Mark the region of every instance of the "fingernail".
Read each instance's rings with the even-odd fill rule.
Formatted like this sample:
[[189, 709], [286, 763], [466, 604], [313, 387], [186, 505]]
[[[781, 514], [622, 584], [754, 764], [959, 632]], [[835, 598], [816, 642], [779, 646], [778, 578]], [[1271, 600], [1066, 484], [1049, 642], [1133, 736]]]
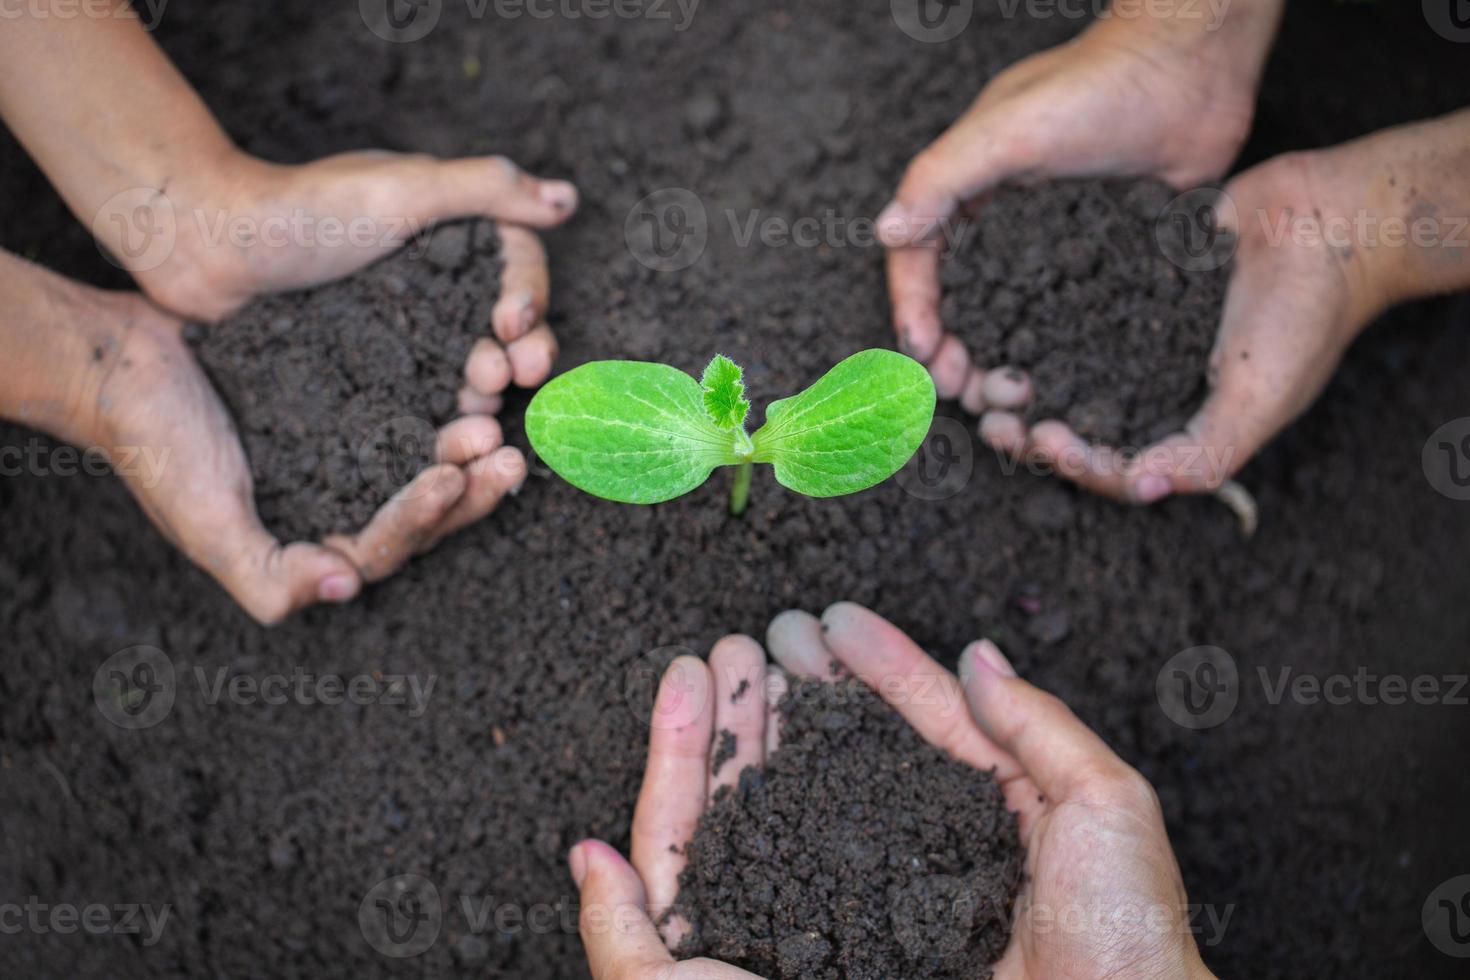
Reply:
[[900, 352], [908, 356], [912, 357], [913, 351], [913, 346], [910, 337], [911, 328], [906, 325], [901, 325], [898, 329], [898, 344]]
[[587, 876], [588, 864], [585, 843], [580, 843], [572, 848], [569, 857], [570, 872], [579, 889], [581, 889]]
[[1151, 504], [1169, 495], [1172, 491], [1172, 486], [1168, 478], [1157, 474], [1146, 474], [1135, 483], [1133, 492], [1136, 500], [1142, 504]]
[[528, 295], [521, 299], [521, 307], [518, 317], [517, 323], [519, 334], [523, 335], [531, 329], [534, 324], [535, 314], [534, 302], [532, 297]]
[[886, 206], [875, 221], [879, 231], [880, 238], [889, 243], [900, 243], [908, 239], [908, 218], [901, 204], [895, 201]]
[[320, 582], [318, 590], [319, 597], [322, 601], [331, 602], [345, 602], [354, 597], [357, 591], [357, 582], [354, 577], [343, 574], [328, 576]]
[[577, 198], [577, 191], [573, 185], [564, 181], [544, 181], [540, 186], [539, 195], [542, 202], [559, 210], [566, 210], [574, 206]]
[[[995, 644], [989, 640], [981, 640], [970, 645], [966, 650], [961, 662], [962, 678], [967, 682], [976, 669], [983, 671], [991, 671], [1003, 677], [1013, 678], [1018, 676], [1013, 666]], [[969, 666], [968, 677], [964, 667]]]

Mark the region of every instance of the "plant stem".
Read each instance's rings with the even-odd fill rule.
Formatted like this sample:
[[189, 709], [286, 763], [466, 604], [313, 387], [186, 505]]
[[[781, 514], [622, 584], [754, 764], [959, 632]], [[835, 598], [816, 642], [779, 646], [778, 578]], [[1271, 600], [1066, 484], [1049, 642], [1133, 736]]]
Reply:
[[753, 471], [753, 463], [748, 459], [738, 465], [731, 491], [730, 506], [731, 515], [738, 518], [744, 514], [747, 506]]

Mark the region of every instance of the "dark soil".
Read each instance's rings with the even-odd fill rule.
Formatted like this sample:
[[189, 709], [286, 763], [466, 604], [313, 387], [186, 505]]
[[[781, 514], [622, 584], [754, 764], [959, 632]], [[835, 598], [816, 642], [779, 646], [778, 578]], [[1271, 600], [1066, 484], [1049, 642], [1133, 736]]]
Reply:
[[1037, 396], [1028, 414], [1033, 419], [1063, 419], [1084, 438], [1120, 446], [1143, 447], [1181, 427], [1203, 400], [1207, 365], [1224, 296], [1229, 268], [1189, 261], [1196, 255], [1208, 259], [1201, 228], [1166, 220], [1176, 193], [1158, 181], [1078, 180], [1054, 183], [1041, 192], [1033, 188], [1001, 187], [979, 210], [969, 231], [943, 269], [943, 321], [987, 367], [1007, 365], [1030, 373]]
[[923, 742], [900, 716], [855, 680], [832, 683], [807, 679], [794, 685], [780, 703], [781, 746], [763, 768], [745, 768], [736, 786], [721, 790], [686, 850], [689, 860], [674, 909], [692, 925], [679, 955], [711, 957], [780, 980], [877, 980], [940, 977], [986, 980], [1010, 937], [1009, 915], [1021, 880], [1023, 857], [1015, 822], [992, 775], [958, 763]]
[[[1003, 465], [964, 434], [972, 419], [947, 427], [961, 477], [943, 495], [903, 478], [840, 500], [805, 501], [759, 475], [745, 521], [725, 517], [721, 479], [670, 505], [639, 509], [596, 501], [542, 472], [496, 513], [343, 608], [314, 609], [273, 630], [259, 629], [157, 535], [116, 480], [29, 473], [0, 480], [0, 901], [170, 904], [160, 940], [29, 931], [0, 941], [0, 975], [32, 977], [585, 977], [565, 852], [586, 835], [625, 845], [646, 751], [646, 681], [679, 648], [701, 652], [726, 631], [760, 633], [775, 612], [849, 599], [873, 606], [946, 660], [979, 635], [995, 637], [1025, 675], [1057, 693], [1158, 788], [1192, 901], [1230, 915], [1224, 935], [1200, 934], [1206, 962], [1230, 977], [1455, 977], [1464, 971], [1425, 941], [1419, 909], [1436, 884], [1470, 868], [1462, 758], [1470, 723], [1465, 708], [1271, 703], [1256, 672], [1462, 674], [1470, 619], [1470, 509], [1433, 491], [1420, 468], [1421, 447], [1438, 425], [1470, 413], [1462, 370], [1470, 355], [1463, 300], [1405, 308], [1362, 339], [1320, 403], [1243, 473], [1265, 516], [1251, 542], [1215, 500], [1175, 500], [1147, 510], [1119, 507]], [[471, 17], [465, 4], [445, 3], [439, 27], [416, 44], [388, 44], [366, 32], [356, 3], [204, 4], [174, 0], [158, 36], [247, 149], [284, 162], [367, 145], [448, 153], [504, 152], [528, 169], [576, 180], [585, 206], [571, 225], [548, 235], [562, 368], [600, 357], [660, 358], [694, 372], [718, 349], [745, 363], [757, 405], [801, 389], [847, 353], [891, 342], [881, 256], [875, 248], [741, 245], [726, 217], [875, 216], [910, 157], [963, 109], [986, 78], [1021, 55], [1071, 36], [1077, 21], [1009, 19], [987, 0], [964, 35], [943, 45], [909, 41], [881, 0], [703, 4], [686, 32], [658, 20]], [[1470, 104], [1463, 50], [1427, 30], [1419, 5], [1296, 1], [1269, 71], [1251, 160]], [[119, 286], [121, 279], [18, 148], [0, 148], [0, 244], [74, 276]], [[256, 679], [293, 673], [436, 677], [427, 708], [206, 700], [194, 668]], [[683, 273], [654, 274], [629, 254], [622, 228], [637, 201], [664, 186], [696, 191], [711, 217], [707, 253]], [[1224, 725], [1198, 733], [1168, 721], [1154, 694], [1167, 658], [1202, 643], [1230, 650], [1243, 678], [1239, 706]], [[167, 652], [178, 679], [172, 712], [151, 729], [111, 725], [92, 700], [92, 676], [110, 654], [142, 642]], [[370, 946], [357, 918], [365, 896], [385, 877], [428, 877], [442, 902], [442, 928], [421, 956], [395, 960]], [[519, 398], [504, 413], [509, 442], [522, 445]], [[3, 445], [34, 438], [7, 427]]]
[[235, 417], [251, 464], [258, 507], [267, 526], [285, 540], [311, 540], [336, 532], [356, 532], [393, 493], [432, 461], [435, 430], [454, 417], [466, 358], [476, 338], [490, 335], [491, 313], [499, 287], [498, 237], [492, 222], [445, 224], [357, 276], [321, 288], [259, 299], [217, 326], [194, 331], [195, 352]]

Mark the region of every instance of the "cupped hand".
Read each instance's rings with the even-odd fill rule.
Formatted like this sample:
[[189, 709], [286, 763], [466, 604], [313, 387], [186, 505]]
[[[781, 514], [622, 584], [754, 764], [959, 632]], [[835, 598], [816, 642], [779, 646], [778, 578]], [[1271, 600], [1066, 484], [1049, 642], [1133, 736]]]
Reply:
[[[1208, 364], [1206, 400], [1181, 430], [1150, 446], [1126, 450], [1090, 444], [1061, 420], [1045, 420], [1028, 427], [1019, 413], [1031, 395], [1031, 382], [1021, 371], [1006, 372], [1018, 395], [1007, 407], [983, 406], [980, 436], [996, 450], [1022, 457], [1096, 492], [1121, 501], [1149, 504], [1174, 494], [1217, 492], [1269, 441], [1310, 406], [1324, 389], [1353, 339], [1390, 299], [1371, 264], [1380, 261], [1369, 249], [1334, 241], [1332, 228], [1347, 234], [1355, 215], [1369, 213], [1374, 175], [1385, 169], [1381, 137], [1336, 149], [1278, 157], [1243, 173], [1229, 183], [1216, 209], [1220, 224], [1236, 236], [1237, 246], [1218, 333]], [[1253, 527], [1253, 505], [1247, 502], [1242, 517]]]
[[555, 227], [575, 214], [578, 190], [569, 182], [533, 177], [502, 156], [443, 160], [423, 155], [371, 151], [348, 153], [293, 167], [271, 164], [232, 151], [204, 174], [177, 181], [148, 206], [147, 222], [172, 234], [154, 249], [143, 249], [135, 259], [108, 237], [127, 222], [100, 222], [93, 227], [158, 305], [184, 318], [214, 323], [258, 295], [310, 287], [344, 277], [408, 244], [416, 234], [441, 221], [477, 216], [497, 221], [504, 262], [500, 296], [492, 315], [493, 334], [478, 341], [467, 363], [461, 410], [494, 414], [506, 386], [533, 387], [548, 378], [558, 347], [546, 320], [550, 284], [546, 256], [534, 229]]
[[1100, 175], [1154, 176], [1183, 188], [1223, 175], [1248, 134], [1261, 67], [1279, 15], [1278, 0], [1250, 0], [1232, 7], [1215, 30], [1190, 20], [1148, 17], [1100, 20], [1072, 42], [1024, 59], [999, 74], [984, 88], [968, 112], [910, 163], [895, 197], [878, 218], [879, 235], [888, 249], [888, 278], [893, 318], [901, 350], [929, 365], [941, 397], [962, 399], [973, 412], [985, 405], [1011, 408], [1024, 391], [1001, 370], [985, 370], [985, 352], [972, 352], [940, 323], [940, 246], [958, 235], [965, 212], [1001, 181]]
[[[1020, 680], [999, 650], [984, 640], [963, 652], [960, 679], [945, 670], [894, 626], [862, 607], [842, 602], [817, 617], [793, 610], [774, 619], [766, 643], [782, 670], [769, 668], [762, 648], [747, 637], [727, 637], [714, 649], [708, 667], [694, 658], [679, 658], [665, 676], [655, 705], [647, 771], [634, 818], [632, 864], [601, 842], [585, 841], [572, 850], [571, 869], [583, 895], [582, 932], [596, 980], [751, 976], [728, 965], [693, 960], [675, 965], [670, 953], [688, 925], [665, 915], [677, 895], [685, 848], [716, 788], [736, 780], [744, 766], [757, 765], [779, 744], [773, 705], [792, 675], [831, 679], [839, 668], [857, 676], [897, 709], [923, 738], [960, 762], [996, 773], [1027, 849], [1025, 882], [1018, 897], [1011, 943], [994, 971], [998, 980], [1134, 977], [1208, 977], [1189, 928], [1185, 891], [1153, 789], [1054, 697]], [[736, 756], [710, 777], [710, 754], [714, 731], [736, 732]]]
[[262, 623], [273, 624], [300, 608], [320, 602], [345, 602], [356, 596], [364, 583], [381, 579], [452, 532], [485, 516], [524, 480], [527, 466], [519, 450], [502, 446], [500, 426], [488, 415], [465, 415], [438, 431], [436, 462], [388, 501], [359, 534], [332, 536], [319, 543], [281, 543], [263, 526], [256, 512], [250, 468], [230, 416], [182, 337], [183, 323], [134, 293], [96, 294], [87, 326], [97, 353], [95, 394], [86, 413], [63, 434], [72, 441], [107, 448], [116, 470], [159, 531], [222, 585], [247, 613]]

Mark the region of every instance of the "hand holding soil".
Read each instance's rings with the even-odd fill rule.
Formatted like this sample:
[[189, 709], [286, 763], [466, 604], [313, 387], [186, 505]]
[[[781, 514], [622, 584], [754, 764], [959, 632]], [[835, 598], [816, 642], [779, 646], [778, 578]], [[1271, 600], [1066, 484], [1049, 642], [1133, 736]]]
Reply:
[[634, 819], [632, 865], [605, 844], [587, 840], [572, 850], [571, 867], [582, 893], [582, 932], [595, 978], [750, 976], [743, 970], [701, 959], [674, 964], [670, 953], [689, 937], [689, 922], [666, 913], [677, 905], [690, 840], [722, 787], [734, 787], [748, 765], [760, 767], [779, 745], [771, 704], [792, 684], [851, 673], [893, 706], [923, 740], [962, 764], [993, 774], [1018, 822], [1026, 874], [1012, 918], [1016, 926], [993, 972], [997, 978], [1142, 976], [1207, 977], [1187, 921], [1187, 900], [1153, 789], [1054, 697], [1020, 680], [999, 650], [986, 640], [966, 648], [957, 679], [888, 622], [862, 607], [843, 602], [818, 617], [792, 610], [771, 622], [766, 644], [782, 669], [768, 667], [762, 647], [746, 637], [728, 637], [716, 646], [707, 665], [691, 657], [677, 659], [665, 676], [655, 705], [647, 771]]
[[1005, 181], [1106, 175], [1156, 177], [1181, 188], [1222, 176], [1249, 132], [1260, 73], [1280, 15], [1280, 0], [1256, 0], [1235, 6], [1218, 32], [1192, 19], [1161, 17], [1121, 18], [1099, 21], [1071, 43], [1028, 57], [995, 76], [965, 115], [912, 161], [893, 200], [878, 218], [879, 234], [888, 249], [888, 275], [894, 323], [901, 349], [929, 365], [942, 398], [959, 398], [974, 411], [982, 404], [1003, 408], [1016, 406], [1025, 391], [1002, 370], [985, 370], [956, 336], [946, 333], [940, 319], [939, 246], [961, 212], [978, 203], [991, 189]]

